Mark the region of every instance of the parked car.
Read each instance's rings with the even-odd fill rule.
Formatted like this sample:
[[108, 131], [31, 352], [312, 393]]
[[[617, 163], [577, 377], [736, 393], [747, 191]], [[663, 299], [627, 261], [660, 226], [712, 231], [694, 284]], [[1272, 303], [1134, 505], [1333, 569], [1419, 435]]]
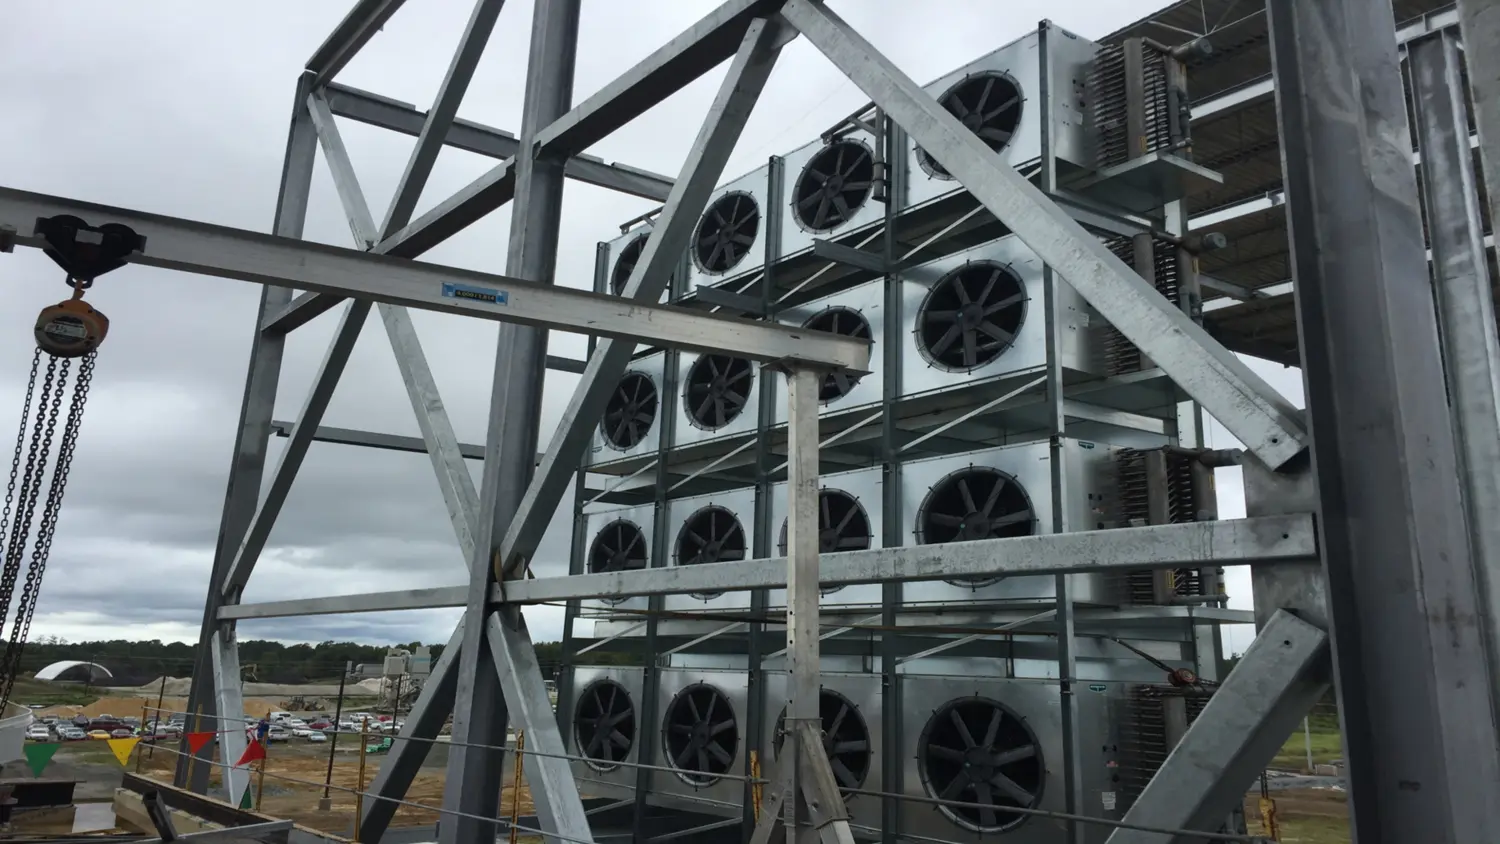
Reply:
[[35, 724], [28, 728], [25, 735], [26, 740], [35, 741], [46, 741], [51, 738], [51, 734], [49, 730], [45, 725], [39, 724]]
[[135, 734], [133, 730], [125, 727], [119, 727], [109, 733], [107, 737], [116, 739], [131, 738]]
[[286, 728], [278, 724], [274, 724], [269, 727], [267, 734], [267, 740], [270, 742], [285, 742], [290, 740], [291, 735]]
[[103, 730], [92, 730], [87, 733], [87, 737], [90, 739], [108, 739], [111, 737], [109, 733]]
[[328, 741], [328, 737], [324, 732], [316, 731], [310, 731], [305, 738], [310, 742], [316, 743]]
[[61, 740], [68, 741], [84, 740], [89, 737], [82, 729], [72, 726], [60, 726], [57, 731], [58, 736]]
[[317, 731], [315, 731], [309, 725], [305, 725], [291, 727], [289, 731], [292, 737], [305, 738]]
[[56, 725], [60, 720], [58, 716], [50, 715], [46, 716], [41, 716], [40, 722], [49, 726]]

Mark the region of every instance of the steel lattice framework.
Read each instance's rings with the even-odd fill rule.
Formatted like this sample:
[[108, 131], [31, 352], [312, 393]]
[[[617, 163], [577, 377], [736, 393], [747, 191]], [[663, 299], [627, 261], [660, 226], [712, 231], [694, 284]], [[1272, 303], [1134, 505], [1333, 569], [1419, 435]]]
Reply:
[[[35, 246], [34, 220], [60, 214], [129, 225], [148, 239], [135, 262], [264, 285], [189, 709], [211, 716], [242, 713], [236, 619], [445, 606], [465, 612], [376, 780], [359, 822], [362, 841], [378, 841], [446, 717], [454, 716], [441, 841], [490, 841], [499, 818], [500, 757], [472, 745], [503, 745], [507, 723], [526, 732], [527, 774], [543, 834], [568, 842], [593, 839], [520, 607], [560, 599], [788, 588], [789, 758], [753, 841], [769, 841], [782, 817], [797, 841], [851, 842], [847, 814], [818, 732], [819, 584], [1241, 564], [1253, 565], [1260, 635], [1125, 818], [1139, 827], [1206, 830], [1214, 827], [1316, 699], [1337, 679], [1357, 834], [1361, 841], [1500, 841], [1500, 768], [1496, 732], [1494, 538], [1500, 423], [1495, 414], [1497, 350], [1453, 28], [1422, 36], [1410, 46], [1422, 152], [1436, 162], [1424, 182], [1438, 290], [1436, 310], [1425, 283], [1424, 243], [1389, 5], [1384, 0], [1268, 1], [1309, 409], [1297, 410], [1082, 228], [1040, 188], [999, 161], [983, 143], [819, 0], [729, 0], [586, 101], [571, 102], [581, 0], [536, 0], [520, 137], [454, 120], [503, 1], [478, 0], [431, 110], [423, 114], [334, 83], [338, 72], [402, 4], [402, 0], [360, 0], [297, 80], [273, 236], [0, 188], [0, 247]], [[865, 369], [869, 342], [656, 304], [783, 47], [806, 38], [1006, 227], [1246, 446], [1247, 519], [852, 552], [818, 560], [818, 392], [826, 371]], [[790, 523], [785, 559], [532, 579], [522, 575], [583, 456], [589, 433], [637, 343], [692, 349], [728, 348], [787, 374]], [[246, 605], [239, 598], [312, 441], [377, 437], [319, 427], [370, 308], [378, 308], [423, 436], [419, 448], [429, 454], [471, 575], [469, 586]], [[664, 201], [664, 206], [619, 296], [552, 287], [565, 177]], [[406, 308], [470, 315], [502, 323], [482, 481], [476, 489]], [[587, 157], [588, 148], [725, 60], [731, 64], [680, 174], [670, 179]], [[340, 305], [339, 325], [269, 482], [264, 475], [286, 333]], [[418, 136], [391, 206], [378, 218], [365, 201], [333, 119], [342, 113]], [[507, 201], [515, 208], [505, 275], [461, 271], [411, 260]], [[316, 150], [323, 148], [356, 244], [344, 250], [300, 241]], [[444, 143], [500, 159], [490, 172], [416, 220], [413, 210]], [[1500, 75], [1500, 13], [1491, 1], [1461, 3], [1475, 91], [1493, 93]], [[547, 365], [583, 373], [548, 449], [537, 459], [542, 377]], [[599, 338], [585, 365], [545, 357], [545, 331], [555, 327]], [[243, 789], [242, 734], [221, 733], [224, 782], [232, 795]], [[1498, 172], [1495, 98], [1487, 94], [1476, 111], [1489, 174]], [[1046, 397], [1059, 429], [1064, 415], [1062, 374], [1049, 366]], [[182, 765], [178, 780], [202, 792], [210, 765]], [[1139, 828], [1116, 830], [1114, 844], [1168, 840]]]

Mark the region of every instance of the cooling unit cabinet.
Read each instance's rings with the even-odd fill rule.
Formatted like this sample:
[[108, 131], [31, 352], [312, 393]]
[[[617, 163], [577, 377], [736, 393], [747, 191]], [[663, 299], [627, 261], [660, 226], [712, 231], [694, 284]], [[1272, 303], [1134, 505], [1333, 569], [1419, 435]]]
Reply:
[[[877, 405], [882, 399], [885, 374], [882, 348], [886, 340], [885, 333], [884, 281], [872, 281], [808, 303], [783, 310], [776, 316], [779, 322], [872, 341], [868, 375], [852, 376], [841, 372], [826, 375], [819, 391], [821, 411], [824, 415]], [[775, 419], [779, 424], [786, 421], [785, 387], [778, 390]]]
[[[883, 525], [881, 506], [882, 469], [874, 468], [819, 476], [820, 489], [818, 506], [819, 554], [829, 554], [882, 547]], [[884, 590], [880, 584], [856, 585], [827, 587], [822, 590], [820, 605], [825, 610], [880, 607]], [[771, 527], [777, 556], [785, 556], [787, 547], [787, 523], [788, 511], [787, 484], [783, 482], [772, 486], [770, 503]], [[768, 602], [772, 608], [785, 608], [787, 599], [786, 589], [768, 591]]]
[[744, 279], [763, 270], [767, 256], [766, 215], [771, 213], [767, 203], [769, 168], [764, 166], [716, 189], [694, 229], [689, 248], [689, 259], [685, 291], [690, 293], [700, 285], [715, 286], [737, 279]]
[[[1043, 95], [1050, 98], [1053, 116], [1049, 134], [1060, 165], [1086, 170], [1094, 168], [1094, 157], [1086, 113], [1088, 75], [1097, 45], [1048, 23], [1044, 27], [931, 83], [923, 88], [1012, 167], [1023, 170], [1043, 157]], [[908, 149], [910, 174], [907, 200], [909, 206], [920, 206], [963, 191], [961, 186], [928, 152], [913, 142]], [[1045, 95], [1043, 90], [1042, 31], [1052, 60]]]
[[[996, 669], [986, 661], [978, 661], [960, 676], [905, 675], [902, 680], [904, 792], [912, 796], [979, 805], [904, 811], [901, 833], [963, 843], [1003, 841], [1007, 844], [1054, 844], [1064, 833], [1060, 821], [1016, 813], [1014, 808], [1064, 811], [1064, 767], [1059, 690], [1055, 684], [1036, 681], [991, 679]], [[1083, 815], [1119, 819], [1124, 811], [1114, 780], [1118, 767], [1119, 687], [1096, 684], [1076, 695], [1083, 788], [1079, 808]], [[1086, 823], [1082, 828], [1083, 842], [1103, 842], [1112, 829]]]
[[679, 414], [672, 433], [672, 447], [678, 448], [755, 433], [760, 407], [759, 379], [767, 376], [754, 361], [726, 354], [684, 354], [679, 356], [677, 384]]
[[[1053, 533], [1050, 445], [1044, 441], [914, 461], [902, 467], [901, 504], [907, 542], [921, 545]], [[1067, 493], [1065, 514], [1069, 530], [1089, 530], [1114, 526], [1114, 447], [1064, 438], [1061, 451]], [[1055, 601], [1055, 578], [1050, 575], [1010, 577], [990, 577], [909, 583], [903, 589], [906, 607], [966, 605]], [[1118, 579], [1101, 574], [1071, 574], [1075, 603], [1118, 604], [1121, 590]]]
[[[656, 509], [652, 504], [607, 510], [589, 514], [586, 518], [585, 570], [589, 573], [604, 573], [639, 570], [649, 567]], [[638, 613], [647, 609], [649, 599], [639, 596], [583, 601], [580, 612], [586, 617], [598, 618], [619, 617], [639, 617]]]
[[594, 430], [587, 463], [591, 466], [613, 466], [625, 472], [654, 457], [659, 446], [666, 398], [665, 353], [658, 352], [633, 360], [610, 394], [602, 416]]
[[783, 215], [782, 234], [783, 254], [791, 256], [810, 248], [815, 239], [836, 240], [883, 222], [886, 203], [877, 199], [877, 155], [881, 141], [877, 136], [861, 129], [852, 129], [829, 141], [817, 140], [787, 155], [784, 160], [784, 207], [778, 211]]
[[[1047, 365], [1043, 262], [1015, 236], [1007, 236], [907, 270], [902, 277], [902, 315], [907, 334], [903, 341], [901, 390], [906, 397], [948, 390], [969, 390], [996, 379], [1039, 372]], [[1057, 286], [1062, 322], [1060, 362], [1067, 374], [1095, 373], [1094, 332], [1090, 330], [1092, 308], [1067, 284]]]
[[[824, 736], [824, 747], [840, 789], [857, 789], [863, 791], [881, 791], [882, 732], [881, 681], [880, 675], [825, 673], [822, 678], [819, 706]], [[762, 685], [765, 695], [766, 728], [761, 747], [762, 758], [769, 762], [765, 769], [768, 778], [773, 779], [783, 760], [785, 713], [787, 702], [787, 675], [781, 672], [767, 672]], [[881, 803], [879, 798], [843, 792], [856, 836], [866, 837], [881, 825]]]
[[747, 737], [744, 730], [748, 709], [746, 676], [743, 672], [668, 668], [660, 670], [660, 709], [654, 727], [659, 745], [658, 763], [673, 770], [653, 776], [656, 793], [666, 797], [692, 800], [702, 808], [735, 809], [743, 804], [743, 782], [738, 779], [724, 779], [722, 775], [743, 776]]
[[[679, 499], [668, 502], [668, 541], [672, 543], [668, 551], [669, 565], [680, 566], [741, 561], [751, 558], [755, 497], [753, 488], [743, 488], [716, 494]], [[665, 598], [665, 609], [677, 612], [743, 610], [750, 606], [750, 592], [740, 592], [670, 595]]]
[[574, 774], [587, 784], [585, 791], [596, 791], [595, 783], [629, 791], [635, 787], [637, 769], [626, 764], [638, 761], [641, 742], [656, 740], [654, 719], [641, 717], [643, 671], [639, 668], [579, 666], [573, 669], [574, 699], [570, 733], [567, 737], [573, 753], [587, 760], [573, 762]]
[[[642, 223], [606, 245], [605, 258], [607, 265], [605, 269], [606, 292], [616, 295], [622, 294], [632, 272], [642, 256], [646, 244], [653, 227], [651, 223]], [[673, 274], [657, 301], [664, 302], [669, 301], [674, 291], [677, 273]]]

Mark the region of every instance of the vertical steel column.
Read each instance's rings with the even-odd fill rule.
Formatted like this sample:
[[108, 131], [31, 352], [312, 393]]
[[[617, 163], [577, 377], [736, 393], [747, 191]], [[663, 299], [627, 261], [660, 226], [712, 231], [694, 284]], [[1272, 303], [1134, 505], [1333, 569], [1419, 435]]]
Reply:
[[[758, 383], [760, 401], [755, 452], [755, 504], [752, 558], [775, 557], [775, 527], [771, 520], [774, 455], [770, 433], [775, 418], [777, 378], [762, 375]], [[768, 590], [760, 589], [752, 592], [747, 638], [747, 686], [746, 747], [755, 751], [764, 770], [767, 750], [761, 743], [768, 712], [774, 711], [773, 703], [767, 699], [764, 683], [765, 625], [761, 620], [769, 611]], [[772, 320], [777, 261], [782, 251], [782, 216], [770, 213], [765, 219], [767, 260], [761, 283], [761, 312], [765, 319]], [[767, 209], [782, 208], [784, 159], [772, 155], [768, 162]], [[742, 817], [742, 835], [747, 840], [753, 833], [757, 821], [752, 793], [756, 784], [746, 781]], [[748, 751], [745, 755], [745, 776], [753, 775]]]
[[1466, 56], [1468, 82], [1478, 131], [1486, 189], [1492, 220], [1500, 219], [1500, 55], [1494, 48], [1500, 41], [1500, 3], [1495, 0], [1461, 0], [1457, 3], [1464, 44], [1484, 45]]
[[822, 733], [819, 707], [820, 681], [818, 521], [819, 456], [818, 451], [819, 388], [823, 374], [812, 369], [796, 368], [787, 373], [788, 443], [787, 619], [786, 623], [788, 668], [784, 752], [781, 769], [788, 784], [789, 798], [785, 805], [788, 844], [814, 844], [819, 838], [804, 791], [809, 773], [808, 756], [823, 749], [806, 747], [807, 737]]
[[1392, 15], [1387, 4], [1359, 0], [1267, 0], [1308, 411], [1315, 435], [1311, 455], [1321, 501], [1319, 527], [1335, 650], [1335, 666], [1356, 840], [1363, 842], [1418, 841], [1449, 844], [1500, 840], [1500, 789], [1490, 677], [1475, 587], [1425, 253]]
[[[263, 334], [258, 326], [292, 300], [292, 290], [264, 286], [250, 352], [246, 382], [212, 570], [210, 576], [187, 710], [202, 713], [210, 724], [218, 714], [216, 689], [227, 683], [239, 686], [240, 676], [218, 677], [214, 669], [213, 640], [221, 625], [216, 616], [223, 601], [222, 584], [233, 563], [258, 504], [285, 341], [283, 334]], [[273, 227], [275, 235], [297, 238], [302, 237], [317, 147], [317, 134], [305, 105], [312, 77], [305, 75], [297, 82]], [[184, 738], [174, 776], [174, 784], [203, 794], [207, 791], [213, 749], [207, 748], [197, 756], [205, 762], [192, 766]], [[238, 711], [225, 717], [239, 717]]]
[[[1452, 404], [1480, 608], [1486, 628], [1492, 677], [1500, 678], [1500, 518], [1500, 397], [1500, 336], [1497, 330], [1469, 132], [1457, 29], [1451, 27], [1413, 40], [1407, 48], [1423, 177], [1421, 181], [1432, 256], [1431, 263], [1450, 400]], [[1492, 706], [1500, 707], [1500, 689]]]
[[[1056, 535], [1070, 530], [1067, 520], [1067, 480], [1064, 445], [1066, 426], [1064, 382], [1061, 363], [1062, 304], [1058, 292], [1059, 285], [1066, 284], [1049, 265], [1043, 268], [1045, 323], [1047, 425], [1049, 438], [1052, 525], [1047, 526]], [[1078, 814], [1081, 789], [1081, 764], [1077, 739], [1079, 726], [1073, 685], [1076, 676], [1075, 617], [1070, 574], [1055, 575], [1057, 650], [1065, 812]], [[1051, 25], [1044, 21], [1039, 24], [1038, 42], [1039, 90], [1042, 158], [1039, 187], [1049, 197], [1057, 191], [1057, 163], [1052, 145], [1055, 116], [1051, 104]], [[1076, 821], [1065, 821], [1067, 844], [1078, 844], [1080, 829]], [[1127, 41], [1127, 81], [1129, 77], [1129, 48], [1134, 42], [1138, 58], [1139, 41]]]
[[[444, 809], [464, 813], [448, 817], [438, 830], [441, 844], [491, 840], [496, 826], [477, 819], [497, 817], [499, 796], [504, 779], [503, 754], [463, 746], [459, 744], [503, 745], [508, 725], [507, 705], [488, 640], [488, 589], [495, 576], [494, 556], [531, 479], [538, 442], [547, 335], [542, 329], [503, 324], [499, 330], [475, 554], [471, 564], [471, 591], [464, 622], [466, 641], [460, 660]], [[532, 137], [571, 107], [580, 0], [535, 0], [515, 194], [506, 273], [525, 280], [552, 281], [556, 260], [563, 188], [563, 162], [530, 155]], [[542, 828], [552, 827], [558, 820], [541, 807], [553, 798], [544, 770], [550, 762], [536, 756], [531, 781]], [[525, 624], [517, 607], [506, 607], [502, 633], [525, 638]], [[570, 806], [553, 807], [571, 816]], [[535, 732], [541, 725], [525, 724]]]
[[[882, 797], [881, 844], [896, 844], [901, 827], [903, 801], [895, 796], [904, 793], [904, 755], [894, 750], [903, 747], [901, 679], [896, 659], [901, 655], [899, 638], [889, 632], [895, 627], [902, 602], [903, 583], [891, 580], [882, 585], [882, 630], [879, 643], [881, 676], [881, 725], [882, 747], [889, 749], [881, 758], [882, 789], [890, 796]], [[900, 443], [896, 406], [901, 394], [901, 343], [888, 339], [903, 337], [902, 275], [895, 270], [884, 278], [884, 347], [878, 350], [883, 356], [884, 379], [882, 400], [881, 437], [883, 547], [899, 547], [904, 540], [901, 488]], [[905, 132], [882, 113], [879, 125], [883, 128], [887, 185], [882, 256], [887, 267], [894, 267], [897, 254], [897, 225], [907, 194]]]

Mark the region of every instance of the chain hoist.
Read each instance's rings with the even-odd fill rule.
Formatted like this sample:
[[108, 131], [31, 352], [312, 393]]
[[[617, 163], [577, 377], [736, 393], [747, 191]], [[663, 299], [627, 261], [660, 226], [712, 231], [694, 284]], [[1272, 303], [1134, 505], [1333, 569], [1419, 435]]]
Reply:
[[82, 299], [96, 278], [123, 265], [130, 254], [144, 247], [144, 239], [126, 226], [111, 223], [94, 229], [76, 217], [61, 216], [37, 220], [35, 235], [44, 241], [44, 252], [65, 271], [71, 297], [41, 310], [34, 327], [35, 347], [0, 519], [0, 547], [4, 547], [0, 575], [0, 626], [9, 618], [9, 631], [0, 660], [0, 712], [9, 701], [50, 553], [95, 364], [96, 351], [108, 332], [109, 319]]

